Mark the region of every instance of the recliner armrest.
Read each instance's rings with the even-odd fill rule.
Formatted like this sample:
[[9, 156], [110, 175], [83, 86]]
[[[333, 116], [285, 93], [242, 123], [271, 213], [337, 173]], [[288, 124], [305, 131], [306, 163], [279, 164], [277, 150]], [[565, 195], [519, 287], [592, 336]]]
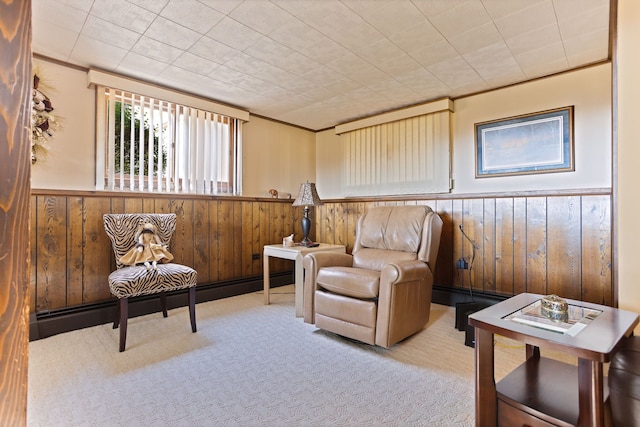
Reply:
[[335, 252], [314, 252], [306, 255], [303, 264], [308, 257], [310, 264], [314, 266], [316, 275], [319, 269], [325, 267], [331, 267], [338, 266], [351, 267], [353, 264], [353, 256], [350, 254]]
[[381, 272], [378, 302], [378, 315], [376, 323], [376, 344], [386, 348], [396, 342], [421, 328], [428, 322], [433, 280], [433, 275], [425, 262], [415, 260], [388, 264]]
[[353, 263], [353, 258], [351, 254], [332, 252], [314, 252], [306, 255], [303, 259], [304, 276], [303, 297], [303, 319], [305, 323], [315, 324], [314, 302], [315, 292], [317, 288], [316, 279], [318, 272], [320, 268], [338, 266], [351, 267]]
[[406, 261], [388, 264], [381, 270], [380, 287], [384, 286], [387, 284], [419, 280], [423, 279], [429, 270], [429, 268], [426, 263], [416, 260]]

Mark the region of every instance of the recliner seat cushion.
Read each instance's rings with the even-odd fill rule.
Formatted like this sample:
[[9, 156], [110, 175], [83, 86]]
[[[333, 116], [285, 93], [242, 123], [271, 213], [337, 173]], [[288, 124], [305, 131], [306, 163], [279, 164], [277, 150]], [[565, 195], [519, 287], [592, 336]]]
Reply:
[[347, 267], [326, 267], [319, 271], [316, 279], [318, 286], [330, 292], [341, 295], [364, 299], [378, 298], [379, 290], [380, 272], [378, 271]]

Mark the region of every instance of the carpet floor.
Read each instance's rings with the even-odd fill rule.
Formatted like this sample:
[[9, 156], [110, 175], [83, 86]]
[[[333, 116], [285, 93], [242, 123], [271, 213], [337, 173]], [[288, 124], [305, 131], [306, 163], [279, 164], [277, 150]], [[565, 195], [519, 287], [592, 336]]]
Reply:
[[[364, 425], [429, 426], [474, 426], [474, 350], [464, 345], [464, 333], [455, 330], [455, 308], [433, 304], [430, 323], [420, 332], [389, 349], [385, 349], [358, 343], [318, 329], [295, 317], [293, 287], [287, 286], [272, 290], [271, 305], [265, 306], [260, 292], [198, 304], [196, 308], [198, 332], [191, 334], [187, 307], [171, 310], [165, 320], [160, 313], [129, 319], [127, 351], [118, 353], [118, 331], [108, 324], [70, 332], [31, 342], [29, 346], [28, 426], [358, 426]], [[496, 377], [500, 379], [524, 360], [524, 346], [497, 336], [496, 345]]]

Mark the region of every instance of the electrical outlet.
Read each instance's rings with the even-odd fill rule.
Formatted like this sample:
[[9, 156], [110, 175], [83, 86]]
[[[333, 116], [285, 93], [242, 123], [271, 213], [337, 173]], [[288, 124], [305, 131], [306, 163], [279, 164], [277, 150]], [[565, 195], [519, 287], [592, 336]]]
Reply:
[[457, 261], [456, 266], [456, 268], [465, 270], [468, 269], [468, 263], [465, 258], [461, 258]]

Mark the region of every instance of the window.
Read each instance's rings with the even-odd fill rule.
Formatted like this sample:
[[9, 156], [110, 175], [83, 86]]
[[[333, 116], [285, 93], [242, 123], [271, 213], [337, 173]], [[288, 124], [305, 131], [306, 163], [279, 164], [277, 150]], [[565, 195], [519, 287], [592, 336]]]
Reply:
[[97, 187], [108, 190], [205, 194], [241, 194], [241, 140], [242, 120], [197, 108], [113, 88], [98, 86], [98, 142]]
[[335, 127], [335, 133], [340, 136], [342, 151], [341, 189], [344, 196], [373, 196], [397, 194], [446, 193], [452, 188], [450, 161], [451, 130], [453, 103], [448, 97], [442, 99], [342, 124]]

